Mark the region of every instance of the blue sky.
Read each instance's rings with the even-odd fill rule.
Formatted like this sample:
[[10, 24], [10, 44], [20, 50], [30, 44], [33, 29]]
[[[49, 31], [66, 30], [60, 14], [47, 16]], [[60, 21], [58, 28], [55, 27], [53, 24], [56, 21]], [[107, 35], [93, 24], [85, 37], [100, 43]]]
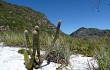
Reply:
[[110, 29], [110, 5], [109, 7], [110, 0], [101, 0], [100, 7], [99, 6], [100, 12], [97, 11], [94, 6], [96, 5], [96, 1], [98, 0], [5, 0], [5, 1], [18, 5], [30, 7], [35, 10], [45, 14], [48, 18], [53, 24], [57, 25], [59, 19], [63, 20], [62, 21], [62, 23], [61, 30], [65, 33], [69, 34], [81, 27], [93, 28], [106, 29]]

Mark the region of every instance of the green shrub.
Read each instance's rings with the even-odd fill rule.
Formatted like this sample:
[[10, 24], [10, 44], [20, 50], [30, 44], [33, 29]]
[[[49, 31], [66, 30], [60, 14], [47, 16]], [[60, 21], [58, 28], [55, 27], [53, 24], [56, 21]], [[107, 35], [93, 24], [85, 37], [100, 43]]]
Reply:
[[100, 70], [110, 70], [110, 47], [109, 49], [110, 46], [108, 42], [109, 42], [110, 38], [106, 36], [105, 36], [101, 38], [100, 41], [100, 42], [97, 47], [99, 48], [95, 48], [94, 51], [95, 52], [94, 55], [95, 57], [98, 61], [98, 63]]

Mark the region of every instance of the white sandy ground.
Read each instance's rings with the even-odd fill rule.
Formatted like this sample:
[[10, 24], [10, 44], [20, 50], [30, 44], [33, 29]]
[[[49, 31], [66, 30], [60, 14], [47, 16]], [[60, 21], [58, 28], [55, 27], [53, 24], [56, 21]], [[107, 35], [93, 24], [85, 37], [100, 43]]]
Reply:
[[[9, 47], [7, 46], [8, 47], [3, 47], [3, 43], [0, 43], [0, 70], [26, 70], [24, 63], [23, 56], [24, 55], [22, 55], [17, 52], [20, 48]], [[69, 60], [70, 64], [67, 66], [61, 69], [64, 70], [93, 70], [92, 67], [93, 69], [93, 65], [96, 69], [97, 70], [98, 70], [98, 65], [96, 61], [91, 57], [85, 57], [82, 55], [79, 54], [75, 55], [71, 55]], [[52, 62], [50, 64], [39, 69], [36, 70], [57, 70], [55, 69], [57, 68], [61, 65], [59, 64], [57, 64]], [[44, 60], [42, 65], [45, 65], [46, 64], [46, 60]], [[33, 69], [35, 70], [37, 69]]]

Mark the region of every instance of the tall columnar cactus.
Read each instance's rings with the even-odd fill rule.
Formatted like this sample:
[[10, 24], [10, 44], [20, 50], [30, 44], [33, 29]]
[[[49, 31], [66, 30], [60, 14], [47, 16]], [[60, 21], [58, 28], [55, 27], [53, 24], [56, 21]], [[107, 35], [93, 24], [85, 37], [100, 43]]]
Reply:
[[38, 37], [38, 34], [36, 30], [34, 30], [33, 33], [33, 54], [31, 54], [35, 57], [36, 52], [38, 43], [37, 41]]
[[40, 48], [39, 35], [39, 27], [37, 26], [35, 26], [35, 30], [37, 31], [37, 38], [35, 42], [38, 44], [36, 44], [37, 50], [37, 56], [39, 60], [39, 66], [41, 64], [40, 59]]
[[30, 46], [29, 35], [28, 30], [25, 30], [24, 32], [26, 40], [26, 48], [29, 48], [29, 54], [32, 55], [32, 51]]
[[[28, 54], [27, 50], [24, 50], [24, 58], [25, 64], [27, 64], [29, 60]], [[29, 46], [29, 40], [28, 31], [26, 29], [24, 32], [26, 40], [27, 47], [26, 48]]]
[[[32, 70], [36, 65], [37, 63], [40, 67], [41, 64], [40, 59], [40, 51], [39, 38], [39, 28], [40, 27], [36, 26], [34, 31], [33, 32], [33, 48], [32, 46], [33, 50], [33, 51], [31, 55], [30, 56], [31, 58], [29, 60], [28, 53], [30, 54], [31, 53], [26, 51], [28, 50], [25, 50], [24, 53], [24, 58], [26, 66], [26, 67], [28, 70]], [[28, 49], [30, 49], [29, 51], [31, 50], [29, 41], [29, 37], [28, 32], [26, 29], [24, 32], [25, 34], [27, 46]], [[36, 62], [36, 49], [37, 51], [38, 62]]]
[[29, 61], [27, 65], [26, 66], [27, 69], [30, 70], [31, 69], [32, 70], [35, 66], [36, 62], [37, 64], [36, 60], [35, 55], [36, 57], [36, 52], [38, 44], [38, 33], [35, 29], [33, 32], [33, 52]]
[[26, 40], [26, 41], [27, 46], [26, 44], [27, 48], [29, 48], [30, 42], [29, 41], [29, 37], [28, 30], [25, 30], [24, 32]]
[[[56, 31], [53, 41], [51, 43], [50, 47], [53, 47], [56, 41], [59, 36], [60, 29], [61, 23], [63, 21], [59, 20], [58, 23], [56, 30]], [[54, 58], [55, 58], [53, 54], [52, 55], [53, 51], [56, 57], [57, 56], [56, 53], [56, 51], [50, 50], [50, 51], [47, 55], [46, 57], [48, 65], [53, 57]]]
[[59, 20], [58, 23], [56, 30], [55, 36], [52, 42], [52, 46], [53, 46], [59, 36], [60, 29], [61, 23], [63, 21]]

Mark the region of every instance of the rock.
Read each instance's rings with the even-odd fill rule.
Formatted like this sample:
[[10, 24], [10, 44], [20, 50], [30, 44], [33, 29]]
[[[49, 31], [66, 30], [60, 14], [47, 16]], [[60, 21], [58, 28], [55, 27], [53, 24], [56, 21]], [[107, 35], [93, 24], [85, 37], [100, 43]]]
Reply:
[[43, 20], [39, 20], [35, 23], [40, 25], [43, 24], [47, 24], [47, 20], [45, 20], [41, 19]]
[[1, 27], [0, 25], [0, 30], [8, 30], [9, 31], [10, 30], [9, 26], [6, 26], [2, 25]]

